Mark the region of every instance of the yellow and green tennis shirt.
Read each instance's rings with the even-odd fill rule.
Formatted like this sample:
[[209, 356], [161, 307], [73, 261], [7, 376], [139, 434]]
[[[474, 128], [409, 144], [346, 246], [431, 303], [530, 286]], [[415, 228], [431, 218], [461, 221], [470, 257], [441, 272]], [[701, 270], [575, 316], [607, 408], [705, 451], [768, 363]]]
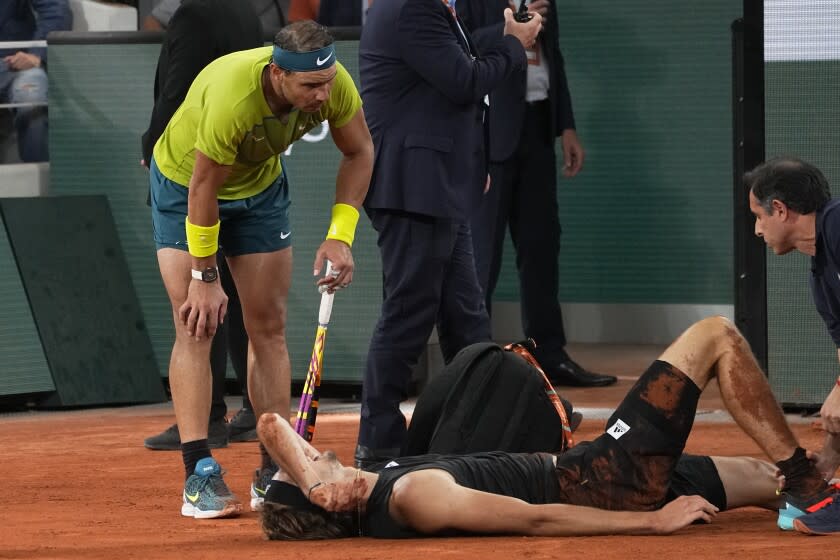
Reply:
[[270, 62], [272, 46], [230, 53], [212, 62], [199, 73], [190, 88], [183, 103], [175, 113], [154, 148], [154, 159], [163, 176], [188, 187], [193, 171], [197, 149], [218, 164], [233, 166], [231, 173], [217, 196], [222, 199], [241, 199], [250, 197], [266, 189], [281, 173], [281, 165], [278, 156], [294, 142], [324, 121], [337, 128], [346, 125], [363, 105], [358, 91], [350, 75], [340, 63], [336, 63], [337, 72], [329, 98], [315, 114], [294, 110], [285, 124], [272, 113], [263, 94], [261, 77], [264, 67]]

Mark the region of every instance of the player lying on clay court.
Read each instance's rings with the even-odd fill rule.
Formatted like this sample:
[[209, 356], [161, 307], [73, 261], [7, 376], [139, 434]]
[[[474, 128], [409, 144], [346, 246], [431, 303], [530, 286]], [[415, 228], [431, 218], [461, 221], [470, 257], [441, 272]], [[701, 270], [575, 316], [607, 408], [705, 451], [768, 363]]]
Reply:
[[473, 533], [557, 536], [615, 534], [662, 534], [674, 532], [698, 520], [708, 522], [721, 510], [750, 505], [778, 508], [776, 467], [757, 459], [682, 455], [683, 448], [692, 426], [700, 393], [716, 377], [724, 403], [737, 424], [758, 444], [784, 476], [784, 501], [804, 511], [810, 505], [830, 502], [837, 490], [828, 486], [796, 440], [746, 342], [729, 320], [713, 317], [698, 321], [682, 334], [640, 378], [608, 421], [606, 431], [592, 442], [585, 442], [558, 456], [547, 453], [513, 454], [498, 452], [459, 456], [402, 457], [367, 472], [341, 465], [332, 452], [321, 453], [298, 436], [280, 415], [264, 414], [257, 425], [260, 438], [282, 470], [269, 489], [263, 513], [262, 527], [270, 539], [316, 539], [361, 535], [386, 538]]

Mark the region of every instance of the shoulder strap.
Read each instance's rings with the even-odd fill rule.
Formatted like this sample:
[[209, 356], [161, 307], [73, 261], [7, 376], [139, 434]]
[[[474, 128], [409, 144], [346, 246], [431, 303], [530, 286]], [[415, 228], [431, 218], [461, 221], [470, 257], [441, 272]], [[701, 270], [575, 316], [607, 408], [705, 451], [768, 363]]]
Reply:
[[533, 366], [539, 373], [542, 379], [546, 394], [554, 407], [559, 417], [563, 431], [562, 451], [569, 449], [575, 445], [574, 439], [567, 413], [558, 395], [550, 381], [536, 359], [526, 345], [535, 347], [534, 341], [530, 339], [525, 341], [512, 343], [504, 346], [504, 350], [516, 353]]

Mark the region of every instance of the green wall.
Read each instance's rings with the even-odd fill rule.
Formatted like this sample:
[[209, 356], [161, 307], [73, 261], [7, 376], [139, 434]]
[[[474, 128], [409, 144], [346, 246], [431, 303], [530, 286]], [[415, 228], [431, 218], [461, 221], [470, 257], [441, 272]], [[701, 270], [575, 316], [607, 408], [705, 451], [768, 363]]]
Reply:
[[[657, 0], [616, 2], [608, 0], [566, 0], [560, 3], [560, 40], [573, 101], [579, 136], [587, 152], [584, 170], [574, 180], [559, 179], [559, 202], [563, 234], [561, 242], [561, 300], [571, 302], [732, 304], [732, 209], [731, 22], [741, 15], [741, 3], [724, 0], [688, 3]], [[511, 248], [507, 255], [496, 298], [509, 301], [518, 301], [518, 287]]]

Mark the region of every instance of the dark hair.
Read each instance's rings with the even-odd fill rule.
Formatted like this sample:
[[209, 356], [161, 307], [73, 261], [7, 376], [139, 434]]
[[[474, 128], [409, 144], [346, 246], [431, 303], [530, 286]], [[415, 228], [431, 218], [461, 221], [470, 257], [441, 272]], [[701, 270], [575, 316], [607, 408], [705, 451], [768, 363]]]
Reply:
[[265, 501], [261, 514], [261, 526], [269, 540], [318, 540], [351, 537], [354, 533], [354, 516], [350, 513], [336, 513], [323, 510], [317, 511], [300, 509], [273, 502]]
[[279, 47], [286, 51], [297, 52], [308, 52], [320, 49], [333, 43], [334, 39], [326, 27], [311, 20], [302, 20], [290, 24], [282, 28], [275, 36], [274, 41], [274, 45]]
[[808, 214], [822, 209], [831, 197], [829, 184], [821, 171], [811, 164], [793, 157], [782, 156], [773, 158], [759, 165], [744, 175], [745, 184], [768, 214], [772, 213], [772, 202], [777, 199], [791, 209], [801, 214]]

